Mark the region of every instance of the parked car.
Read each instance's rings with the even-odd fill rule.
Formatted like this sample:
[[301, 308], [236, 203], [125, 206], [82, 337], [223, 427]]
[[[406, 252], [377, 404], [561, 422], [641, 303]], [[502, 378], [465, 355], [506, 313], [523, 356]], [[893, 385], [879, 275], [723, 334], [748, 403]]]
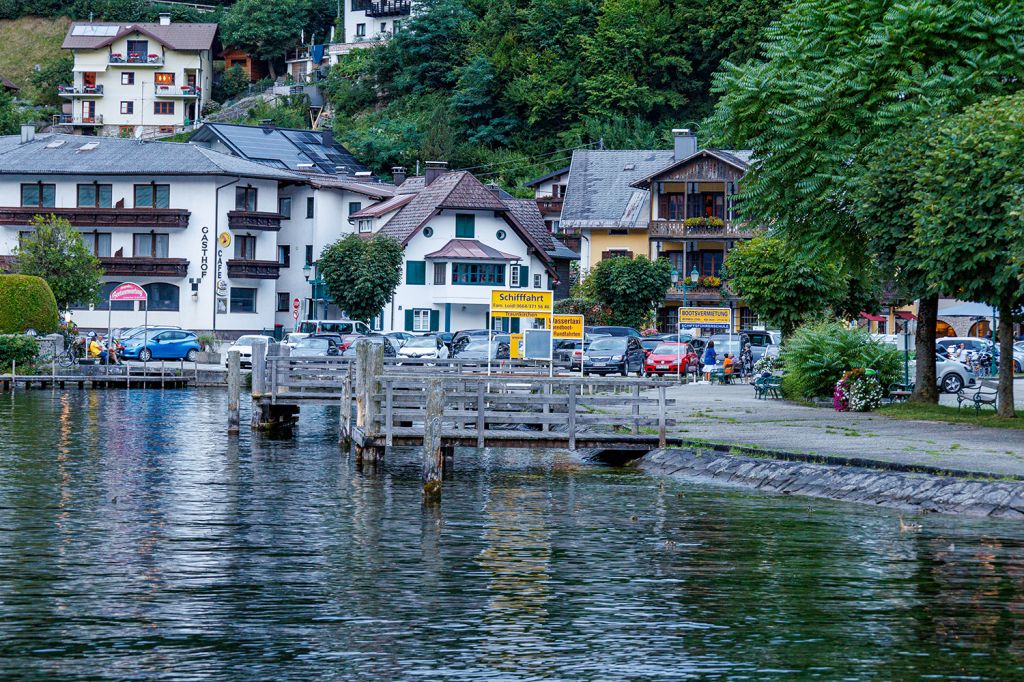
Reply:
[[450, 354], [449, 349], [440, 337], [436, 336], [421, 336], [412, 338], [404, 345], [398, 349], [398, 357], [419, 358], [444, 359], [448, 358]]
[[342, 357], [355, 357], [357, 352], [357, 345], [356, 341], [364, 340], [376, 345], [383, 345], [384, 349], [384, 356], [393, 358], [397, 356], [397, 351], [390, 339], [385, 336], [379, 335], [374, 336], [359, 336], [344, 349], [342, 353]]
[[590, 346], [582, 357], [584, 375], [618, 373], [626, 377], [630, 371], [642, 375], [646, 356], [638, 337], [620, 335], [609, 338], [596, 339]]
[[308, 337], [310, 334], [297, 332], [287, 334], [283, 342], [286, 345], [293, 349], [297, 347], [300, 341]]
[[[718, 334], [704, 338], [705, 343], [701, 350], [702, 353], [708, 342], [714, 342], [716, 355], [720, 365], [725, 353], [727, 353], [734, 359], [738, 359], [742, 349], [742, 340], [740, 335], [734, 333], [731, 337], [727, 334]], [[759, 357], [754, 355], [755, 363]]]
[[620, 326], [594, 326], [585, 328], [585, 332], [593, 334], [606, 334], [610, 336], [621, 337], [631, 337], [640, 338], [641, 334], [633, 328]]
[[446, 345], [450, 351], [455, 334], [451, 332], [436, 332], [429, 335], [435, 335], [440, 338]]
[[333, 337], [316, 335], [312, 335], [300, 340], [291, 352], [291, 357], [316, 357], [339, 356], [342, 351]]
[[[974, 337], [944, 337], [936, 341], [936, 349], [940, 354], [947, 355], [949, 346], [954, 346], [954, 353], [959, 352], [959, 347], [962, 342], [968, 350], [974, 353], [987, 353], [993, 356], [998, 364], [1000, 355], [998, 347], [990, 339]], [[1013, 355], [1014, 372], [1019, 373], [1024, 371], [1024, 350], [1018, 349], [1015, 344]]]
[[457, 342], [452, 356], [464, 360], [477, 360], [486, 361], [488, 357], [488, 350], [490, 350], [490, 360], [506, 360], [510, 358], [510, 336], [506, 334], [496, 334], [491, 337], [489, 343], [486, 335], [482, 337], [477, 336], [471, 337], [464, 342]]
[[665, 342], [659, 338], [649, 337], [645, 337], [640, 340], [641, 345], [645, 352], [645, 353], [650, 354], [656, 347]]
[[341, 347], [343, 351], [348, 349], [354, 343], [365, 336], [364, 334], [346, 334], [341, 337]]
[[[950, 360], [942, 353], [937, 353], [936, 360], [936, 378], [938, 386], [942, 392], [955, 394], [964, 387], [974, 386], [977, 380], [976, 374], [967, 366], [956, 360]], [[914, 376], [916, 372], [916, 361], [910, 361], [910, 377]]]
[[746, 343], [750, 343], [752, 360], [755, 363], [763, 357], [769, 347], [778, 345], [781, 335], [777, 335], [770, 331], [760, 330], [740, 330], [739, 334], [741, 342], [740, 347], [741, 351]]
[[247, 366], [251, 367], [252, 355], [252, 347], [253, 343], [261, 339], [268, 345], [276, 341], [271, 337], [264, 335], [244, 335], [240, 337], [229, 346], [225, 355], [225, 366], [228, 366], [228, 357], [231, 351], [238, 351], [240, 358], [240, 366], [244, 367]]
[[308, 320], [300, 322], [298, 331], [311, 334], [328, 332], [331, 333], [346, 334], [357, 333], [366, 335], [371, 333], [370, 329], [364, 322], [344, 319], [340, 320]]
[[644, 368], [645, 374], [652, 375], [664, 375], [685, 372], [685, 360], [687, 348], [685, 343], [667, 343], [661, 342], [646, 356]]
[[151, 336], [141, 335], [133, 337], [126, 343], [121, 356], [128, 359], [137, 359], [143, 362], [147, 362], [153, 359], [166, 359], [195, 361], [200, 350], [200, 345], [194, 332], [177, 329], [160, 331]]
[[399, 350], [412, 339], [417, 337], [411, 333], [402, 331], [395, 331], [384, 334], [386, 336], [391, 340], [393, 345]]
[[486, 329], [471, 329], [467, 330], [461, 330], [455, 333], [451, 342], [453, 352], [456, 345], [467, 343], [470, 338], [477, 338], [481, 337], [485, 338], [492, 332]]

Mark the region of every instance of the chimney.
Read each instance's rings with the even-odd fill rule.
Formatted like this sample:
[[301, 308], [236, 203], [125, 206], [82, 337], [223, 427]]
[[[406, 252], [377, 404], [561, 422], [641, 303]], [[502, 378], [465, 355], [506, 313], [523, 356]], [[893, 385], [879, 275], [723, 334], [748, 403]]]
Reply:
[[392, 168], [392, 174], [393, 182], [395, 186], [399, 186], [405, 182], [406, 176], [406, 171], [405, 167], [400, 166], [396, 166]]
[[447, 172], [447, 162], [443, 161], [426, 161], [425, 180], [425, 185], [429, 185], [439, 177]]
[[171, 24], [171, 13], [159, 13], [159, 24], [162, 26], [167, 26]]
[[673, 129], [672, 132], [674, 139], [674, 157], [676, 161], [680, 161], [698, 152], [696, 135], [689, 129]]
[[327, 129], [321, 130], [321, 135], [322, 143], [327, 146], [333, 146], [335, 143], [335, 139], [333, 135], [333, 131]]
[[36, 133], [34, 125], [30, 124], [22, 124], [21, 127], [21, 143], [26, 143], [31, 141], [35, 139], [35, 133]]

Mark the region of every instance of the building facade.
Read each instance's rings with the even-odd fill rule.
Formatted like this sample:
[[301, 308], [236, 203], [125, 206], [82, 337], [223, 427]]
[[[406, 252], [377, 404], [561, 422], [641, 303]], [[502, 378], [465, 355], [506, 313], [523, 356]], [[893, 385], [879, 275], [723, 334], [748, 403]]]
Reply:
[[170, 15], [164, 14], [159, 23], [139, 23], [73, 22], [61, 47], [71, 51], [74, 57], [73, 82], [59, 87], [59, 94], [66, 102], [63, 113], [54, 122], [66, 130], [86, 134], [126, 137], [145, 137], [179, 132], [193, 126], [201, 115], [204, 102], [210, 90], [212, 76], [211, 53], [217, 28], [216, 24], [171, 23]]
[[401, 31], [403, 24], [409, 19], [415, 3], [411, 0], [340, 0], [343, 4], [343, 34], [336, 36], [334, 40], [328, 47], [328, 55], [331, 64], [337, 63], [339, 57], [356, 49], [369, 46]]

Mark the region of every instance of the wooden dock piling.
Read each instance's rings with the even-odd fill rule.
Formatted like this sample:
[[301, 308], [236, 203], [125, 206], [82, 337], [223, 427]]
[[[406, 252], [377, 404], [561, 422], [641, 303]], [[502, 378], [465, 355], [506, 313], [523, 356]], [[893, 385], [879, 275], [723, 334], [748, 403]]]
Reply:
[[239, 410], [241, 381], [240, 360], [240, 353], [236, 350], [228, 352], [228, 374], [227, 378], [228, 390], [228, 434], [235, 434], [239, 433], [240, 427], [240, 414]]
[[442, 442], [444, 399], [444, 382], [438, 377], [428, 379], [426, 387], [423, 445], [423, 500], [427, 504], [440, 502], [444, 465], [444, 454], [442, 450]]

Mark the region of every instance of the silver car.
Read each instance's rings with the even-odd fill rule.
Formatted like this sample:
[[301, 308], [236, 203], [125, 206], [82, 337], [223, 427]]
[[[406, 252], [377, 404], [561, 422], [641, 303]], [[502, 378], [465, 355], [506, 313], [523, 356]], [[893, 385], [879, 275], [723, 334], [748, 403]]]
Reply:
[[[956, 360], [950, 360], [938, 353], [936, 359], [936, 377], [938, 386], [942, 392], [954, 394], [963, 388], [973, 386], [977, 380], [976, 374], [967, 366]], [[916, 361], [911, 361], [910, 366], [911, 377], [915, 375]]]

